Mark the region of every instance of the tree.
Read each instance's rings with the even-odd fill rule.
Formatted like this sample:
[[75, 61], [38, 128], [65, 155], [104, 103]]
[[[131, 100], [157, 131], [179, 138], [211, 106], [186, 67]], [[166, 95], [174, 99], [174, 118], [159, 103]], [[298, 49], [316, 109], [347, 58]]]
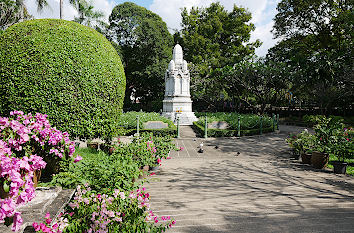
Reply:
[[260, 46], [260, 41], [253, 42], [249, 42], [250, 38], [250, 33], [255, 29], [254, 25], [250, 23], [251, 17], [251, 13], [247, 12], [244, 8], [240, 8], [235, 5], [231, 12], [226, 11], [220, 3], [212, 3], [209, 7], [205, 8], [193, 7], [189, 12], [185, 7], [182, 12], [182, 28], [180, 32], [180, 40], [176, 34], [174, 39], [181, 41], [185, 53], [185, 57], [187, 61], [192, 63], [195, 71], [192, 78], [192, 96], [194, 100], [203, 100], [209, 103], [215, 96], [215, 91], [220, 89], [219, 86], [220, 82], [215, 80], [219, 79], [213, 76], [215, 69], [233, 65], [241, 61], [245, 58], [253, 55], [256, 48]]
[[109, 18], [109, 31], [107, 37], [115, 44], [118, 51], [122, 56], [127, 80], [125, 107], [128, 107], [131, 102], [130, 98], [134, 97], [135, 100], [139, 99], [144, 106], [152, 101], [157, 100], [162, 103], [164, 91], [164, 74], [172, 55], [172, 51], [173, 41], [172, 37], [168, 31], [166, 24], [158, 15], [148, 10], [133, 3], [126, 2], [115, 7], [112, 12]]
[[285, 93], [288, 88], [289, 82], [284, 77], [289, 76], [289, 71], [284, 63], [267, 62], [263, 60], [258, 60], [254, 61], [248, 60], [237, 63], [233, 67], [227, 66], [221, 69], [219, 76], [223, 77], [224, 83], [228, 83], [224, 87], [229, 96], [233, 97], [245, 106], [251, 107], [256, 109], [256, 106], [260, 106], [259, 109], [263, 114], [267, 107], [273, 105], [279, 105], [285, 98]]
[[2, 0], [0, 3], [0, 13], [1, 11], [0, 18], [0, 30], [4, 30], [8, 28], [10, 26], [18, 22], [28, 19], [32, 18], [31, 17], [28, 13], [23, 0]]
[[[104, 14], [100, 11], [95, 11], [93, 10], [94, 6], [90, 3], [84, 0], [81, 0], [77, 2], [76, 7], [78, 11], [79, 15], [79, 17], [74, 17], [74, 21], [84, 25], [87, 26], [92, 27], [97, 25], [101, 25], [103, 23], [101, 19], [103, 18]], [[94, 21], [94, 25], [92, 24]]]
[[[294, 86], [298, 93], [301, 93], [304, 100], [311, 100], [322, 107], [328, 109], [335, 107], [339, 104], [344, 107], [349, 107], [353, 98], [353, 65], [352, 61], [353, 53], [353, 24], [354, 20], [353, 9], [354, 4], [353, 0], [306, 0], [302, 1], [290, 0], [282, 0], [277, 7], [278, 13], [275, 17], [275, 22], [273, 31], [275, 36], [284, 40], [269, 51], [268, 59], [285, 61], [293, 70], [302, 73], [297, 78], [293, 80]], [[308, 96], [303, 94], [308, 92]]]

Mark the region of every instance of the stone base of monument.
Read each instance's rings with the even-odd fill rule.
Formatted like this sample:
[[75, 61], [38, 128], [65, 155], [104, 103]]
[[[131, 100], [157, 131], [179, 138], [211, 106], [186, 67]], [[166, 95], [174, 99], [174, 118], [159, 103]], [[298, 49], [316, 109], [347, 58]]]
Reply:
[[176, 125], [177, 125], [177, 118], [179, 118], [179, 124], [182, 125], [193, 125], [193, 122], [198, 120], [199, 119], [195, 116], [194, 112], [163, 112], [162, 115], [163, 116], [169, 119]]

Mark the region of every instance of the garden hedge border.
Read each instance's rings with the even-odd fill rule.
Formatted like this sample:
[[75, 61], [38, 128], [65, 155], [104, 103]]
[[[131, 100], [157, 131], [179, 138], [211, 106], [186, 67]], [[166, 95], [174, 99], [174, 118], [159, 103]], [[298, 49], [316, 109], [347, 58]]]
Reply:
[[[216, 129], [208, 129], [207, 134], [208, 137], [236, 137], [238, 133], [238, 130], [217, 129]], [[193, 122], [193, 128], [196, 132], [198, 137], [203, 137], [205, 133], [204, 126], [201, 125], [196, 122]], [[249, 130], [240, 130], [241, 137], [242, 136], [247, 136], [258, 135], [260, 134], [260, 130], [258, 129], [251, 129]], [[267, 127], [269, 128], [264, 128], [262, 129], [262, 133], [267, 133], [274, 132], [273, 127]]]
[[[165, 136], [170, 135], [168, 136], [176, 137], [177, 135], [177, 129], [166, 128], [164, 129], [141, 129], [140, 128], [139, 133], [143, 133], [145, 132], [149, 133], [153, 133], [154, 136]], [[138, 132], [137, 131], [136, 129], [130, 129], [132, 130], [127, 130], [127, 133], [124, 135], [131, 136], [129, 135], [133, 135]]]

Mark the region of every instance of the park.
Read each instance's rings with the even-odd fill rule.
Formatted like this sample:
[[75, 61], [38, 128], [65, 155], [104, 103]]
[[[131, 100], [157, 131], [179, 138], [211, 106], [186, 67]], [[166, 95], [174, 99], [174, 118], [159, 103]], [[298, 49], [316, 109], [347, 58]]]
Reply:
[[[56, 2], [61, 17], [35, 18], [39, 15], [29, 9], [34, 7], [23, 1], [4, 0], [0, 5], [0, 232], [50, 232], [54, 233], [105, 232], [182, 232], [352, 232], [354, 228], [354, 121], [353, 102], [354, 96], [353, 37], [353, 2], [344, 0], [293, 1], [282, 0], [274, 1], [272, 32], [274, 44], [253, 37], [257, 24], [250, 9], [239, 4], [213, 1], [179, 8], [180, 26], [172, 29], [156, 11], [157, 0], [149, 7], [136, 2], [114, 2], [107, 15], [96, 8], [96, 1], [77, 0]], [[53, 2], [42, 0], [36, 2], [37, 11], [45, 11]], [[78, 13], [70, 19], [65, 18], [70, 6]], [[258, 51], [264, 45], [269, 45], [260, 56]]]

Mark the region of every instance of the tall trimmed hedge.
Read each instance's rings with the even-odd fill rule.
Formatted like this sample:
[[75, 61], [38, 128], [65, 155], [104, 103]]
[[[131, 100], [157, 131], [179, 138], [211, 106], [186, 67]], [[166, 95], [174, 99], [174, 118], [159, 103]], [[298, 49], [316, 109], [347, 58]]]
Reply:
[[71, 136], [84, 138], [103, 137], [108, 137], [113, 135], [117, 124], [123, 103], [125, 90], [125, 75], [121, 61], [116, 51], [106, 38], [94, 30], [74, 22], [54, 19], [29, 20], [13, 25], [0, 35], [0, 116], [7, 116], [11, 110], [21, 110], [27, 113], [39, 112], [48, 114], [51, 123], [59, 129], [69, 132]]

